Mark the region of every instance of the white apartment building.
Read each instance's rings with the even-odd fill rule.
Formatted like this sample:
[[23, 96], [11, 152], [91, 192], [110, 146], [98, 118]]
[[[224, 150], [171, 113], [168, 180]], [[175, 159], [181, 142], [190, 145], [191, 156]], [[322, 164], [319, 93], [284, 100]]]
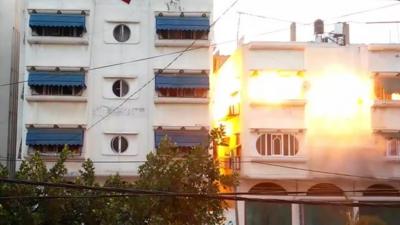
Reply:
[[[146, 160], [146, 155], [155, 149], [161, 138], [167, 134], [178, 146], [187, 147], [199, 144], [206, 140], [209, 128], [208, 105], [208, 76], [210, 65], [209, 55], [210, 29], [212, 14], [212, 2], [203, 0], [135, 0], [128, 4], [120, 0], [28, 0], [25, 6], [25, 36], [23, 46], [24, 70], [25, 78], [23, 112], [22, 157], [29, 157], [34, 150], [39, 151], [47, 162], [52, 163], [64, 145], [68, 145], [74, 156], [66, 162], [70, 177], [76, 175], [84, 159], [89, 158], [93, 161], [99, 178], [117, 173], [126, 177], [136, 177], [138, 167]], [[178, 54], [190, 45], [197, 49]]]
[[[400, 130], [400, 102], [397, 96], [400, 92], [400, 44], [380, 44], [339, 46], [331, 43], [269, 42], [250, 42], [241, 46], [211, 77], [211, 103], [213, 126], [225, 125], [229, 147], [220, 147], [217, 152], [217, 157], [225, 163], [225, 174], [236, 170], [240, 175], [240, 184], [236, 191], [261, 193], [252, 197], [301, 201], [333, 201], [345, 203], [368, 203], [399, 202], [400, 156], [399, 134]], [[398, 225], [400, 212], [398, 208], [370, 207], [362, 206], [358, 207], [254, 202], [237, 202], [237, 224], [246, 225], [268, 224], [273, 225], [341, 225], [366, 216], [374, 216], [384, 221], [388, 225]]]

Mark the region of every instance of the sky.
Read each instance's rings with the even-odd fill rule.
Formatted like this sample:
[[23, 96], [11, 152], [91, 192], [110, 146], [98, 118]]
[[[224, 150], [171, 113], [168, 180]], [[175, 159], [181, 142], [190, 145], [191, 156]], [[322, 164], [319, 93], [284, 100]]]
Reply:
[[[313, 26], [312, 22], [319, 18], [325, 21], [325, 32], [333, 31], [335, 22], [348, 22], [350, 25], [350, 43], [400, 43], [400, 23], [389, 23], [371, 24], [366, 22], [396, 21], [400, 21], [400, 1], [390, 0], [274, 0], [240, 0], [229, 12], [222, 17], [214, 27], [215, 39], [215, 43], [222, 43], [228, 41], [228, 43], [218, 47], [221, 54], [228, 54], [235, 50], [237, 37], [244, 38], [245, 42], [253, 40], [280, 41], [289, 41], [289, 28], [291, 22], [296, 22], [297, 26], [297, 41], [314, 41]], [[235, 0], [214, 0], [214, 18], [218, 18]]]

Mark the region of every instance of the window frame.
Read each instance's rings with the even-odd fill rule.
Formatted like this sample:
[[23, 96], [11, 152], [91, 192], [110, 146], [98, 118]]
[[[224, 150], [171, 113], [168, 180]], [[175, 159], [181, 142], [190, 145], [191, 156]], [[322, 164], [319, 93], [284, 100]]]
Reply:
[[[45, 156], [58, 156], [64, 148], [64, 146], [62, 145], [36, 145], [34, 146], [28, 146], [28, 154], [30, 155], [34, 154], [34, 152], [38, 151], [40, 155]], [[72, 154], [72, 156], [81, 156], [82, 154], [83, 146], [75, 145], [71, 145], [73, 146], [68, 145], [69, 152], [70, 150]]]
[[[385, 89], [385, 86], [383, 82], [382, 83], [382, 79], [389, 78], [385, 76], [378, 76], [374, 78], [374, 96], [376, 100], [385, 102], [390, 101], [399, 102], [400, 100], [396, 99], [393, 99], [393, 94], [400, 94], [397, 92], [391, 92]], [[400, 78], [396, 77], [392, 77], [397, 81], [395, 82], [400, 82]]]
[[[157, 97], [162, 98], [188, 98], [205, 99], [209, 98], [210, 88], [198, 87], [159, 87], [155, 86], [155, 90]], [[191, 72], [183, 73], [176, 73], [168, 72], [157, 74], [154, 75], [157, 76], [161, 76], [178, 78], [183, 78], [186, 76], [192, 76], [207, 77], [208, 75], [203, 73], [190, 71]]]
[[[129, 143], [128, 139], [125, 136], [121, 135], [117, 135], [119, 136], [114, 136], [110, 141], [110, 146], [113, 153], [118, 154], [123, 154], [127, 151], [129, 147]], [[118, 141], [118, 149], [115, 149], [114, 147], [115, 141]], [[126, 146], [125, 149], [122, 150], [123, 147], [122, 142], [124, 141], [126, 142]]]
[[[131, 30], [127, 24], [121, 23], [116, 25], [113, 30], [113, 38], [119, 43], [123, 43], [128, 42], [132, 35], [132, 31]], [[116, 35], [116, 32], [119, 27], [122, 29], [118, 32], [117, 33], [119, 36]], [[124, 38], [124, 35], [126, 31], [127, 32], [127, 36], [125, 40]]]
[[84, 28], [76, 27], [54, 27], [39, 26], [31, 28], [31, 33], [32, 37], [60, 37], [77, 38], [81, 38], [83, 37], [85, 33], [85, 29]]
[[[130, 87], [129, 82], [128, 82], [124, 79], [120, 79], [116, 80], [112, 83], [111, 88], [113, 90], [111, 90], [114, 96], [118, 98], [122, 98], [126, 96], [129, 92], [130, 91]], [[118, 81], [119, 83], [119, 94], [118, 96], [114, 90], [115, 86], [117, 83]], [[123, 87], [124, 87], [128, 88], [126, 89], [126, 93], [123, 93]], [[125, 84], [126, 86], [123, 85]]]
[[156, 32], [158, 40], [201, 40], [205, 41], [209, 40], [209, 31], [201, 31], [183, 30], [156, 30]]
[[[259, 155], [267, 157], [294, 157], [298, 155], [300, 151], [300, 142], [297, 134], [289, 132], [266, 132], [259, 135], [256, 140], [256, 150]], [[275, 149], [276, 146], [280, 149]], [[276, 142], [279, 145], [275, 145]]]
[[[400, 138], [386, 138], [385, 141], [386, 145], [386, 149], [385, 153], [386, 157], [393, 158], [400, 158]], [[391, 142], [394, 142], [396, 154], [391, 154], [393, 149], [391, 145], [394, 144]]]
[[175, 98], [197, 98], [201, 99], [208, 98], [209, 94], [209, 90], [205, 88], [157, 88], [156, 91], [158, 97]]
[[[60, 86], [42, 85], [36, 85], [30, 87], [32, 96], [81, 96], [83, 95], [84, 87], [76, 86]], [[65, 94], [67, 90], [66, 91], [67, 87], [71, 89], [71, 94]], [[37, 91], [40, 87], [41, 91]]]

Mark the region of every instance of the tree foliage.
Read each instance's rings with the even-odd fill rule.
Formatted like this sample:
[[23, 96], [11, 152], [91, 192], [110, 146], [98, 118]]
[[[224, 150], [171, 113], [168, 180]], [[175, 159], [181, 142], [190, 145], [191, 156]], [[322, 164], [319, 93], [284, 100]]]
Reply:
[[[228, 177], [220, 174], [216, 162], [212, 159], [204, 148], [198, 147], [194, 148], [188, 153], [183, 153], [169, 142], [165, 140], [160, 143], [157, 153], [150, 153], [147, 157], [146, 163], [139, 168], [139, 178], [135, 185], [140, 189], [155, 190], [167, 192], [190, 193], [197, 193], [205, 195], [210, 195], [217, 194], [220, 189], [220, 185], [233, 185], [233, 179], [225, 179]], [[152, 224], [169, 224], [173, 225], [188, 224], [194, 225], [199, 224], [220, 224], [224, 221], [223, 212], [225, 205], [220, 200], [203, 197], [194, 198], [182, 197], [172, 197], [159, 196], [145, 199], [147, 204], [152, 206], [143, 214], [146, 215], [145, 220]]]
[[[200, 197], [196, 198], [164, 196], [136, 196], [108, 197], [103, 195], [118, 194], [97, 190], [83, 189], [58, 188], [46, 186], [37, 186], [18, 184], [0, 183], [0, 197], [11, 197], [7, 199], [0, 199], [0, 225], [29, 224], [39, 225], [56, 224], [96, 225], [123, 224], [141, 225], [146, 224], [156, 225], [160, 224], [181, 225], [189, 224], [193, 225], [214, 224], [221, 224], [223, 219], [224, 202], [220, 200]], [[150, 153], [147, 157], [147, 162], [140, 167], [138, 180], [132, 183], [124, 181], [118, 174], [111, 176], [101, 185], [96, 182], [94, 163], [89, 159], [83, 162], [79, 175], [75, 179], [67, 178], [67, 170], [65, 163], [69, 153], [67, 147], [62, 151], [58, 159], [49, 170], [37, 152], [30, 158], [22, 162], [16, 175], [17, 179], [41, 182], [60, 183], [67, 183], [95, 187], [114, 187], [130, 189], [141, 189], [159, 191], [205, 194], [214, 194], [218, 193], [220, 185], [233, 185], [236, 178], [219, 175], [218, 166], [202, 148], [198, 147], [184, 154], [165, 139], [156, 153]], [[9, 177], [6, 168], [0, 165], [0, 177]], [[63, 198], [42, 198], [47, 196], [66, 196]], [[25, 196], [30, 198], [11, 198]]]

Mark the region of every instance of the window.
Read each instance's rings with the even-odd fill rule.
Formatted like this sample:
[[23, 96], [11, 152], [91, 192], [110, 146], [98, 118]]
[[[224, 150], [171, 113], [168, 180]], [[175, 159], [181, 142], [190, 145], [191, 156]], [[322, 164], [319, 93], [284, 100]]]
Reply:
[[128, 142], [126, 138], [122, 136], [116, 136], [118, 137], [114, 137], [111, 141], [111, 149], [116, 153], [123, 153], [127, 150], [128, 146]]
[[115, 95], [119, 97], [123, 97], [124, 96], [128, 93], [129, 89], [129, 87], [128, 83], [124, 80], [118, 80], [116, 81], [115, 81], [112, 87], [112, 90]]
[[77, 72], [65, 72], [43, 71], [30, 71], [29, 73], [28, 84], [32, 91], [32, 95], [59, 95], [74, 96], [78, 96], [82, 95], [84, 87], [86, 87], [85, 82], [85, 73]]
[[[349, 215], [352, 216], [353, 208], [345, 206], [319, 205], [302, 204], [301, 207], [301, 224], [304, 225], [313, 224], [336, 225], [340, 225], [347, 224]], [[307, 196], [319, 196], [320, 198], [332, 196], [344, 196], [344, 191], [335, 185], [330, 183], [319, 183], [309, 188], [307, 192]]]
[[[382, 220], [382, 224], [397, 224], [400, 219], [399, 208], [390, 208], [383, 206], [379, 207], [365, 206], [360, 206], [359, 209], [359, 215], [361, 220], [364, 217], [371, 218], [369, 217], [374, 217], [377, 219]], [[399, 197], [400, 193], [397, 189], [390, 185], [386, 184], [375, 184], [370, 186], [363, 192], [363, 196], [374, 197], [378, 198], [386, 197], [387, 199], [392, 198], [394, 199]], [[380, 201], [376, 202], [372, 201], [366, 202], [359, 202], [362, 203], [376, 204], [378, 205], [384, 203], [399, 203], [397, 202], [384, 202]]]
[[[33, 152], [38, 151], [41, 155], [48, 156], [57, 155], [61, 153], [64, 148], [64, 146], [62, 145], [38, 145], [36, 146], [30, 146], [29, 150], [33, 155]], [[77, 146], [73, 145], [74, 146], [68, 146], [68, 150], [73, 154], [71, 155], [81, 155], [81, 146]]]
[[200, 146], [205, 148], [209, 146], [209, 136], [207, 130], [164, 130], [160, 129], [155, 131], [155, 148], [159, 148], [160, 144], [164, 141], [168, 140], [171, 144], [176, 146], [181, 152], [185, 152], [190, 151], [193, 147]]
[[386, 140], [387, 146], [387, 150], [386, 152], [387, 156], [391, 157], [396, 156], [400, 156], [400, 139], [398, 138], [390, 138]]
[[33, 27], [32, 30], [32, 36], [49, 36], [68, 37], [82, 37], [84, 29], [80, 27]]
[[158, 39], [178, 39], [183, 40], [187, 39], [192, 40], [208, 40], [208, 31], [193, 31], [169, 30], [162, 30], [157, 32], [158, 36]]
[[157, 91], [159, 97], [180, 97], [199, 98], [207, 98], [208, 96], [208, 89], [204, 89], [184, 88], [159, 88]]
[[28, 131], [26, 135], [26, 145], [28, 145], [30, 151], [38, 151], [42, 154], [47, 155], [57, 155], [63, 150], [64, 146], [68, 146], [68, 148], [73, 154], [80, 155], [81, 151], [84, 141], [84, 130], [80, 128], [64, 128], [66, 129], [58, 128], [28, 128]]
[[33, 86], [31, 87], [32, 91], [32, 95], [45, 95], [64, 96], [81, 96], [83, 92], [83, 87], [60, 86]]
[[231, 116], [236, 116], [240, 114], [240, 105], [239, 103], [235, 103], [229, 106], [229, 110], [228, 115]]
[[375, 184], [370, 186], [363, 192], [363, 196], [399, 196], [400, 194], [400, 192], [392, 186], [391, 185], [383, 184]]
[[256, 144], [256, 148], [259, 154], [263, 155], [274, 156], [293, 156], [297, 154], [299, 149], [299, 144], [297, 139], [294, 134], [274, 133], [269, 133], [267, 134], [263, 134], [258, 137]]
[[[258, 202], [254, 201], [245, 201], [245, 225], [266, 225], [264, 224], [273, 225], [290, 225], [292, 216], [291, 211], [291, 205], [283, 203]], [[282, 196], [287, 195], [287, 191], [284, 188], [277, 184], [271, 183], [261, 183], [256, 185], [249, 190], [250, 193], [263, 195], [278, 195]]]
[[343, 191], [340, 188], [333, 184], [327, 183], [319, 183], [309, 188], [307, 192], [307, 195], [312, 196], [341, 196], [343, 195]]
[[200, 98], [207, 98], [208, 96], [209, 84], [209, 80], [207, 75], [203, 74], [186, 74], [182, 73], [176, 74], [171, 74], [166, 73], [162, 74], [155, 74], [155, 85], [156, 91], [159, 97], [177, 97]]
[[114, 38], [119, 42], [124, 42], [128, 41], [131, 35], [131, 31], [127, 25], [121, 24], [119, 25], [118, 25], [114, 28], [113, 33]]
[[166, 16], [160, 15], [156, 17], [156, 32], [158, 36], [158, 39], [186, 40], [207, 40], [210, 28], [210, 20], [205, 14], [201, 16], [183, 16], [185, 15], [178, 16]]
[[29, 26], [31, 27], [33, 36], [46, 36], [69, 37], [82, 37], [84, 32], [86, 31], [86, 19], [85, 15], [77, 14], [50, 13], [31, 13], [29, 20]]
[[375, 83], [374, 87], [375, 91], [375, 95], [378, 100], [400, 100], [400, 78], [396, 77], [378, 77], [375, 79]]

